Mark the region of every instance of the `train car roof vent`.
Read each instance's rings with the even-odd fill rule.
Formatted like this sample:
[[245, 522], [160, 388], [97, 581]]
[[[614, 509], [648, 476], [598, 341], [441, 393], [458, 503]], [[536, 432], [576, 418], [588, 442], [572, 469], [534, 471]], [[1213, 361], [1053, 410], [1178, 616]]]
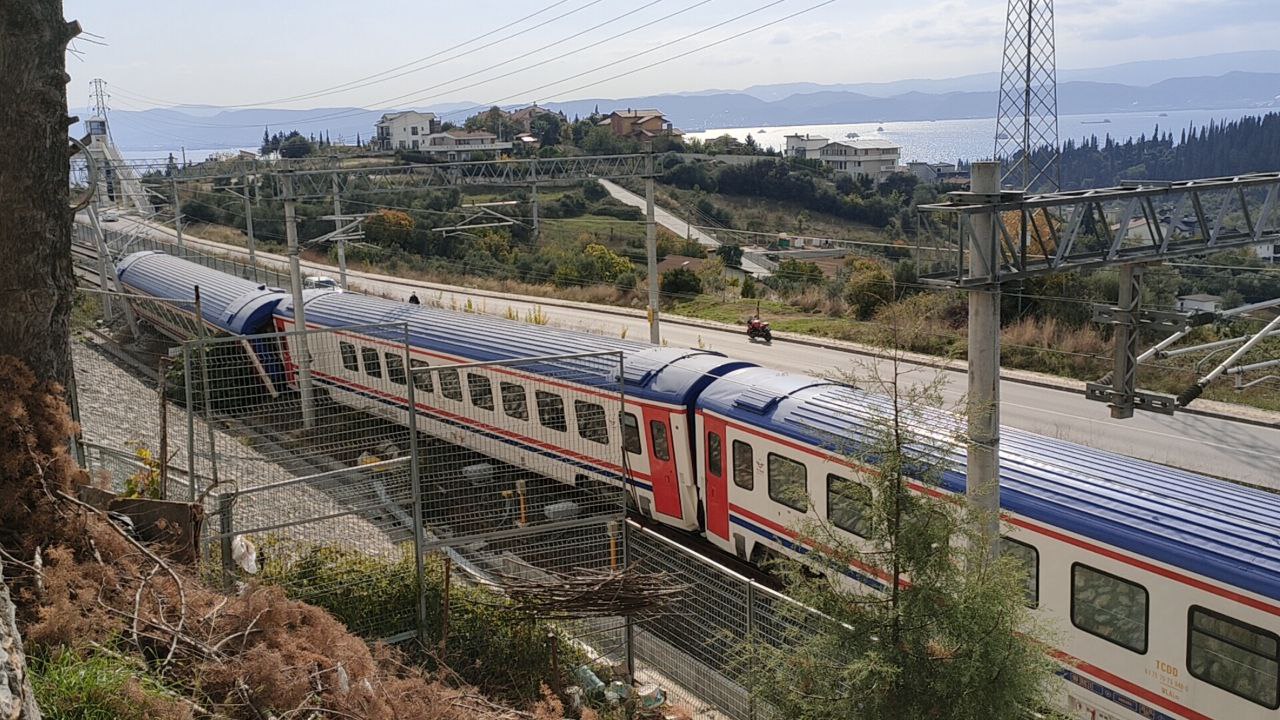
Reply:
[[760, 388], [751, 388], [742, 392], [734, 401], [735, 406], [755, 413], [764, 414], [770, 411], [783, 398], [775, 390]]

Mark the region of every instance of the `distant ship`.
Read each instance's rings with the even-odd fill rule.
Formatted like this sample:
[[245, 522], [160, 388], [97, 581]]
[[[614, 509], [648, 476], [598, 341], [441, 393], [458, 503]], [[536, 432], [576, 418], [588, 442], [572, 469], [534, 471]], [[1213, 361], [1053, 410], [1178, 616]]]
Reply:
[[1103, 119], [1101, 120], [1094, 120], [1082, 121], [1082, 123], [1087, 125], [1092, 124], [1111, 124], [1112, 121], [1109, 119]]
[[1159, 113], [1158, 117], [1168, 117], [1168, 113], [1162, 113]]
[[884, 132], [884, 127], [882, 126], [878, 126], [877, 128], [877, 132]]
[[850, 132], [844, 136], [848, 139], [855, 139], [859, 137], [860, 137], [858, 133], [854, 132]]
[[757, 134], [764, 134], [767, 132], [763, 129], [759, 129], [758, 131], [757, 129]]

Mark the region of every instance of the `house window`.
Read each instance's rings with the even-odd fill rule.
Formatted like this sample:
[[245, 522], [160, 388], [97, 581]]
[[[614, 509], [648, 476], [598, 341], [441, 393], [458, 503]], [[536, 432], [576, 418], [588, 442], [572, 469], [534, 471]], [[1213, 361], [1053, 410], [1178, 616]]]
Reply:
[[1002, 555], [1012, 558], [1021, 568], [1024, 574], [1024, 582], [1025, 604], [1029, 607], [1034, 608], [1038, 607], [1038, 551], [1034, 546], [1006, 537], [1000, 537]]
[[[411, 134], [411, 135], [415, 136], [419, 135], [419, 127], [417, 126], [412, 126], [410, 130]], [[415, 146], [416, 148], [416, 143]]]
[[382, 372], [378, 352], [374, 349], [366, 347], [362, 347], [361, 352], [366, 374], [373, 377], [382, 378]]
[[501, 381], [500, 386], [504, 411], [509, 417], [524, 420], [528, 420], [528, 412], [526, 391], [522, 385]]
[[340, 341], [339, 345], [342, 364], [345, 370], [358, 373], [360, 369], [357, 352], [354, 345], [350, 343]]
[[449, 399], [460, 402], [463, 398], [462, 394], [461, 379], [457, 370], [453, 369], [444, 369], [439, 371], [439, 380], [442, 394]]
[[494, 401], [491, 384], [488, 378], [478, 374], [472, 373], [468, 373], [467, 381], [470, 394], [471, 402], [474, 406], [489, 410], [494, 410]]
[[736, 439], [733, 443], [733, 477], [735, 485], [745, 490], [751, 491], [754, 487], [754, 470], [753, 449], [751, 445]]
[[830, 474], [827, 477], [827, 488], [828, 518], [832, 524], [841, 529], [864, 538], [869, 537], [871, 528], [872, 494], [869, 488], [844, 477]]
[[574, 404], [578, 430], [580, 437], [601, 444], [608, 444], [609, 438], [605, 410], [601, 405], [578, 400], [575, 400]]
[[429, 393], [433, 393], [433, 389], [432, 373], [418, 368], [428, 368], [428, 363], [415, 359], [411, 359], [411, 368], [415, 371], [412, 373], [414, 386], [418, 390]]
[[642, 453], [641, 440], [638, 421], [635, 415], [631, 413], [624, 412], [622, 415], [622, 433], [624, 448], [626, 452], [637, 455]]
[[807, 478], [807, 468], [801, 463], [780, 455], [768, 453], [768, 491], [770, 499], [801, 512], [808, 512]]
[[387, 369], [388, 377], [395, 384], [402, 385], [406, 385], [406, 375], [402, 356], [388, 352], [384, 354]]
[[708, 457], [708, 472], [718, 477], [722, 476], [722, 443], [720, 435], [716, 433], [708, 433], [707, 437]]
[[1280, 708], [1280, 635], [1194, 605], [1189, 611], [1187, 664], [1192, 676], [1270, 709]]
[[556, 394], [543, 391], [536, 391], [535, 395], [540, 423], [545, 427], [562, 432], [567, 431], [567, 423], [564, 403], [562, 398]]
[[659, 420], [654, 420], [650, 422], [651, 441], [654, 455], [658, 459], [665, 462], [670, 460], [670, 449], [667, 432], [667, 427], [665, 423]]
[[1148, 592], [1143, 586], [1091, 567], [1077, 563], [1072, 566], [1071, 620], [1076, 627], [1140, 654], [1146, 654], [1148, 638]]

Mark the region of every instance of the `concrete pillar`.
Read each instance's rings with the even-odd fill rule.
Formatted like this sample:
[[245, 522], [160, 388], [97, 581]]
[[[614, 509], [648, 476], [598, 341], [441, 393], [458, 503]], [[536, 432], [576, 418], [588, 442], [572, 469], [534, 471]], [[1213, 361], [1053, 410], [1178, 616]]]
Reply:
[[[1000, 287], [993, 283], [969, 289], [968, 340], [968, 428], [966, 497], [973, 517], [979, 524], [979, 542], [984, 546], [989, 557], [998, 555], [1000, 493], [999, 489], [1000, 393]], [[996, 231], [994, 223], [1000, 220], [996, 214], [973, 215], [973, 232], [969, 241], [970, 276], [979, 277], [991, 275], [999, 261], [996, 252]], [[1000, 190], [1000, 164], [996, 162], [973, 163], [971, 171], [971, 191], [976, 194], [998, 194]]]

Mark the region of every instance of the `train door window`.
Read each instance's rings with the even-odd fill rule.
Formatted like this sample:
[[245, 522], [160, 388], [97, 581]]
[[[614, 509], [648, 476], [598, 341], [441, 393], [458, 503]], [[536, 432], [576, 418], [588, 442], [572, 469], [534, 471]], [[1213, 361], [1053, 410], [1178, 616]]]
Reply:
[[654, 455], [658, 459], [665, 462], [670, 460], [670, 449], [666, 423], [660, 420], [652, 420], [650, 424], [651, 441]]
[[354, 345], [350, 343], [340, 341], [339, 346], [342, 364], [345, 370], [358, 373], [360, 369], [357, 352]]
[[431, 371], [419, 370], [419, 368], [428, 368], [428, 363], [415, 359], [410, 360], [411, 365], [414, 387], [418, 390], [429, 393], [434, 391]]
[[361, 351], [365, 372], [369, 376], [380, 378], [382, 377], [382, 372], [380, 360], [377, 350], [362, 346]]
[[754, 487], [754, 468], [753, 449], [751, 445], [745, 442], [734, 440], [733, 445], [733, 478], [735, 485], [745, 490], [751, 491]]
[[602, 405], [579, 400], [575, 400], [574, 405], [578, 431], [582, 438], [601, 444], [608, 444], [609, 438], [605, 411]]
[[642, 451], [639, 426], [637, 417], [633, 413], [622, 412], [622, 431], [623, 443], [625, 451], [638, 456]]
[[1273, 710], [1280, 708], [1280, 635], [1236, 620], [1198, 606], [1194, 606], [1189, 610], [1187, 664], [1192, 676]]
[[771, 499], [801, 512], [807, 512], [809, 503], [807, 488], [807, 468], [801, 463], [780, 455], [768, 453], [768, 494]]
[[869, 488], [852, 480], [830, 473], [827, 477], [827, 512], [829, 521], [836, 527], [864, 538], [869, 537], [871, 529], [872, 507], [872, 494]]
[[544, 427], [562, 432], [567, 430], [566, 414], [563, 399], [558, 394], [542, 391], [535, 391], [535, 395], [539, 420]]
[[468, 373], [467, 380], [471, 402], [475, 406], [484, 409], [493, 410], [495, 406], [493, 394], [490, 380], [486, 377], [475, 373]]
[[1149, 593], [1143, 586], [1091, 567], [1077, 563], [1072, 566], [1071, 620], [1076, 627], [1140, 654], [1146, 654], [1148, 643], [1148, 615]]
[[528, 419], [527, 395], [523, 386], [515, 383], [501, 382], [500, 387], [504, 411], [509, 417], [524, 420]]
[[708, 471], [713, 475], [718, 477], [722, 476], [723, 454], [721, 436], [716, 433], [708, 433], [707, 437], [708, 457]]
[[447, 398], [460, 402], [463, 400], [461, 379], [457, 370], [453, 369], [443, 369], [439, 371], [439, 380], [442, 394]]
[[388, 378], [395, 384], [402, 385], [406, 385], [406, 375], [402, 356], [392, 353], [385, 353], [384, 357], [386, 364]]
[[1034, 608], [1038, 607], [1038, 551], [1034, 546], [1006, 537], [1000, 537], [1002, 555], [1012, 558], [1024, 573], [1024, 580], [1025, 604], [1029, 607]]

